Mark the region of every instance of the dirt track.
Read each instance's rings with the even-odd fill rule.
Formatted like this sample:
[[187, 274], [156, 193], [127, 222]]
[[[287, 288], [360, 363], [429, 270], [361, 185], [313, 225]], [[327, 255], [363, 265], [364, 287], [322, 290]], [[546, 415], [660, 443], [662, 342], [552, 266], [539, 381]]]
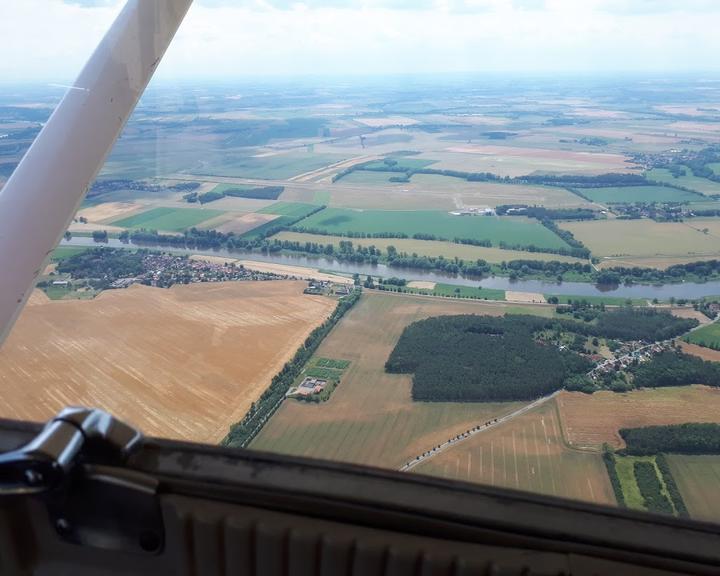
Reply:
[[336, 305], [332, 299], [302, 294], [306, 282], [274, 281], [270, 282], [240, 282], [179, 286], [168, 290], [138, 286], [126, 290], [105, 292], [93, 301], [49, 301], [41, 292], [34, 295], [0, 354], [0, 417], [45, 420], [66, 405], [99, 406], [134, 424], [149, 435], [215, 443], [224, 437], [230, 425], [239, 420], [315, 326], [325, 319]]

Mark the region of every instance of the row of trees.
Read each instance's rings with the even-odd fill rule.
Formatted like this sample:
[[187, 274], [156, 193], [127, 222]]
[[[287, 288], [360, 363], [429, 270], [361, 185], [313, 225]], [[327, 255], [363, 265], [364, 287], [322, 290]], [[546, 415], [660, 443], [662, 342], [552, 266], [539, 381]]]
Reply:
[[498, 215], [523, 216], [543, 220], [547, 219], [554, 220], [592, 220], [596, 218], [596, 212], [590, 209], [584, 208], [560, 209], [562, 208], [547, 208], [539, 206], [532, 206], [525, 204], [498, 205], [495, 210]]
[[617, 472], [616, 465], [616, 455], [605, 445], [603, 453], [603, 460], [606, 467], [613, 491], [619, 506], [624, 507], [626, 506], [622, 485]]
[[635, 267], [615, 267], [601, 271], [597, 276], [597, 282], [601, 284], [631, 284], [635, 282], [646, 283], [655, 283], [676, 282], [693, 278], [706, 280], [720, 275], [720, 260], [714, 259], [705, 261], [700, 261], [674, 265], [662, 270], [658, 269]]
[[655, 460], [657, 467], [661, 474], [668, 493], [678, 516], [688, 518], [689, 514], [679, 489], [675, 481], [666, 458], [663, 454], [658, 454]]
[[313, 330], [291, 360], [287, 362], [279, 373], [273, 377], [270, 385], [263, 393], [257, 402], [253, 403], [248, 411], [241, 421], [233, 425], [228, 434], [222, 442], [224, 446], [245, 447], [252, 440], [262, 427], [277, 409], [285, 397], [286, 392], [300, 375], [303, 368], [315, 352], [322, 341], [347, 311], [351, 309], [360, 298], [360, 291], [356, 289], [353, 293], [341, 299], [331, 316], [320, 326]]
[[596, 325], [589, 328], [595, 333], [587, 335], [592, 335], [622, 340], [634, 340], [661, 341], [671, 339], [684, 333], [698, 325], [698, 321], [694, 319], [678, 318], [667, 312], [654, 309], [636, 309], [624, 307], [607, 311], [598, 316]]
[[712, 423], [684, 423], [686, 424], [653, 426], [621, 429], [620, 434], [626, 444], [625, 453], [632, 455], [652, 455], [662, 453], [701, 454], [720, 454], [720, 425]]
[[669, 500], [662, 491], [662, 486], [658, 477], [654, 464], [646, 461], [636, 461], [633, 465], [634, 474], [637, 485], [643, 498], [646, 509], [651, 512], [665, 514], [673, 515], [673, 508]]
[[611, 173], [593, 176], [573, 175], [536, 174], [513, 177], [502, 176], [489, 172], [475, 172], [430, 168], [411, 168], [403, 166], [383, 164], [378, 164], [374, 161], [368, 161], [348, 168], [336, 174], [333, 178], [333, 183], [355, 171], [374, 171], [400, 173], [404, 173], [408, 179], [417, 174], [438, 175], [463, 179], [470, 181], [483, 182], [487, 181], [508, 183], [533, 184], [566, 187], [570, 186], [587, 187], [620, 186], [630, 186], [647, 185], [651, 183], [643, 176], [638, 174], [618, 173]]

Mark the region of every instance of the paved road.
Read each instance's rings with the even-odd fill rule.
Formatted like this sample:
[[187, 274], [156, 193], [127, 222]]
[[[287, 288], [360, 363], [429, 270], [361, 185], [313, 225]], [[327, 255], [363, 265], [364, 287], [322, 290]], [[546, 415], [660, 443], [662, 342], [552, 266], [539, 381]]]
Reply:
[[459, 435], [439, 445], [432, 448], [403, 465], [399, 470], [402, 471], [407, 471], [450, 448], [480, 433], [488, 430], [505, 423], [512, 419], [525, 413], [545, 403], [555, 397], [562, 390], [558, 390], [546, 396], [540, 398], [506, 415], [475, 427], [469, 431], [466, 431]]

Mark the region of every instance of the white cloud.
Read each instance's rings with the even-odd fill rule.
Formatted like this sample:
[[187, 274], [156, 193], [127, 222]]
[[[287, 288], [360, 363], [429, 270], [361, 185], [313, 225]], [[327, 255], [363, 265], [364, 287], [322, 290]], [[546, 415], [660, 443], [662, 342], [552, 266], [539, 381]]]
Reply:
[[[411, 0], [197, 0], [159, 70], [160, 77], [233, 76], [264, 74], [333, 74], [462, 71], [531, 71], [718, 70], [719, 36], [713, 28], [720, 15], [720, 2], [699, 0]], [[118, 0], [1, 0], [0, 5], [0, 35], [3, 39], [4, 56], [0, 63], [0, 77], [7, 80], [27, 78], [72, 79], [123, 3]]]

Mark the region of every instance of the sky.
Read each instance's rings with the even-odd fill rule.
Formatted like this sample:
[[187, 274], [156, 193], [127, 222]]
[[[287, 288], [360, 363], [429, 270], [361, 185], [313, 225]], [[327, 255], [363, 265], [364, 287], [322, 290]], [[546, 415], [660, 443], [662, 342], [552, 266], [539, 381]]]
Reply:
[[[253, 76], [338, 75], [460, 72], [571, 73], [720, 71], [720, 34], [716, 33], [720, 16], [720, 0], [309, 0], [196, 0], [157, 73], [161, 79], [229, 78]], [[33, 80], [46, 81], [72, 81], [124, 3], [120, 0], [0, 0], [0, 34], [3, 56], [0, 60], [0, 82]]]

